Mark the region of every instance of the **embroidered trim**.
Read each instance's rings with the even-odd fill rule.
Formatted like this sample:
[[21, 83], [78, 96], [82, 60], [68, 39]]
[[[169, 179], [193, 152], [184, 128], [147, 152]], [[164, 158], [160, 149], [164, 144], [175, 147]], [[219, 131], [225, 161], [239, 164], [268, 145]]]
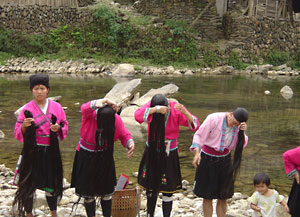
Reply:
[[[222, 127], [222, 134], [220, 146], [219, 151], [223, 152], [225, 148], [225, 140], [226, 124], [226, 117], [224, 117]], [[236, 132], [237, 127], [233, 127], [232, 134], [232, 139], [229, 145], [227, 146], [230, 147], [234, 139]]]
[[35, 145], [42, 146], [51, 146], [48, 144], [38, 144], [38, 143]]
[[128, 147], [131, 141], [132, 143], [133, 141], [133, 139], [129, 139], [126, 144], [126, 148], [128, 149]]
[[91, 109], [94, 110], [96, 109], [95, 104], [96, 104], [96, 100], [92, 100], [90, 106]]
[[[188, 121], [189, 128], [191, 129], [194, 130], [194, 129], [197, 129], [197, 121], [196, 118], [192, 115], [192, 119], [193, 119], [193, 126], [191, 125], [191, 123]], [[194, 127], [193, 127], [194, 126]]]
[[143, 119], [144, 119], [144, 122], [147, 122], [148, 117], [150, 112], [150, 108], [146, 108]]
[[287, 175], [289, 179], [293, 179], [295, 174], [300, 172], [296, 169], [295, 169], [293, 170], [287, 174]]
[[201, 146], [197, 143], [194, 142], [194, 144], [193, 142], [190, 148], [190, 150], [192, 150], [196, 148], [200, 148], [198, 149], [201, 150]]

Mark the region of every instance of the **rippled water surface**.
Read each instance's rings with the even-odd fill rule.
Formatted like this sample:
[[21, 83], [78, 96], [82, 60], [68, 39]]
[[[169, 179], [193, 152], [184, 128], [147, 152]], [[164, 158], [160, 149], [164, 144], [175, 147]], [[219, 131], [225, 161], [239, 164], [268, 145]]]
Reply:
[[[230, 111], [238, 106], [246, 107], [250, 113], [247, 134], [249, 138], [249, 143], [243, 154], [242, 167], [236, 185], [236, 191], [249, 194], [253, 191], [252, 180], [253, 175], [259, 171], [267, 172], [271, 178], [272, 186], [284, 194], [289, 192], [291, 182], [286, 177], [283, 166], [282, 157], [283, 152], [299, 145], [300, 137], [299, 133], [300, 113], [300, 79], [273, 79], [260, 77], [226, 76], [218, 76], [216, 77], [191, 77], [173, 78], [167, 77], [143, 78], [139, 91], [144, 94], [151, 88], [157, 88], [169, 83], [173, 83], [179, 86], [179, 92], [173, 96], [186, 106], [202, 122], [209, 113], [220, 111]], [[49, 96], [62, 96], [61, 105], [68, 108], [66, 113], [69, 124], [69, 133], [67, 139], [60, 144], [63, 157], [65, 177], [70, 178], [76, 144], [79, 138], [81, 116], [79, 103], [81, 104], [90, 100], [103, 97], [113, 86], [117, 82], [110, 78], [82, 78], [60, 77], [51, 76], [50, 84], [51, 88]], [[27, 102], [32, 99], [28, 79], [23, 77], [3, 77], [0, 80], [0, 128], [6, 135], [5, 139], [0, 140], [0, 162], [14, 170], [22, 144], [13, 138], [13, 132], [16, 119], [13, 112]], [[135, 139], [136, 149], [135, 155], [131, 160], [127, 159], [126, 152], [118, 141], [115, 145], [115, 157], [117, 172], [117, 176], [121, 173], [129, 175], [138, 170], [139, 163], [144, 149], [145, 137], [141, 139]], [[191, 164], [193, 155], [188, 150], [192, 140], [193, 133], [182, 128], [179, 139], [181, 169], [183, 178], [193, 183], [195, 171]], [[284, 99], [279, 92], [284, 85], [288, 85], [294, 90], [294, 97], [288, 101]], [[264, 95], [264, 90], [269, 90], [272, 94]], [[135, 183], [137, 178], [130, 177], [131, 181]]]

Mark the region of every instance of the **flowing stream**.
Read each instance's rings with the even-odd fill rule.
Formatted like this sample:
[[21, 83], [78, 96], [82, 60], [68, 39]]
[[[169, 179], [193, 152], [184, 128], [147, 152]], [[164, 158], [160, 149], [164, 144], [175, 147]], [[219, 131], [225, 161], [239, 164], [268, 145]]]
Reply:
[[[139, 88], [139, 93], [144, 94], [151, 88], [158, 88], [169, 83], [173, 83], [179, 86], [179, 91], [173, 97], [183, 104], [202, 122], [209, 113], [220, 111], [230, 111], [239, 106], [247, 108], [250, 113], [247, 134], [249, 138], [248, 147], [244, 150], [242, 165], [239, 176], [236, 182], [236, 191], [249, 194], [254, 190], [252, 179], [255, 173], [261, 171], [268, 173], [271, 177], [272, 187], [277, 189], [282, 194], [288, 193], [292, 182], [285, 175], [282, 158], [283, 151], [299, 146], [300, 136], [300, 103], [299, 99], [300, 91], [300, 80], [296, 78], [273, 78], [237, 76], [202, 76], [200, 77], [142, 77], [142, 84]], [[116, 83], [115, 79], [94, 77], [84, 78], [50, 76], [50, 96], [62, 96], [60, 103], [63, 107], [67, 107], [66, 113], [69, 124], [69, 133], [67, 138], [61, 142], [61, 146], [64, 168], [64, 176], [70, 181], [71, 172], [76, 145], [79, 139], [80, 126], [81, 122], [80, 105], [92, 99], [102, 98]], [[13, 132], [16, 119], [14, 113], [18, 108], [32, 99], [27, 76], [0, 76], [0, 128], [6, 135], [4, 139], [0, 139], [0, 162], [14, 170], [22, 144], [14, 139]], [[117, 171], [117, 177], [122, 173], [129, 175], [132, 182], [136, 184], [136, 180], [131, 173], [138, 171], [139, 164], [145, 145], [145, 131], [143, 139], [135, 139], [136, 147], [135, 156], [131, 159], [126, 158], [126, 151], [119, 142], [115, 143], [115, 150], [114, 154]], [[182, 178], [188, 180], [192, 185], [195, 171], [191, 163], [193, 155], [189, 150], [192, 141], [193, 133], [184, 128], [180, 130], [179, 143]], [[288, 85], [295, 91], [292, 99], [287, 100], [281, 97], [280, 90], [284, 85]], [[269, 90], [271, 95], [265, 95], [264, 90]]]

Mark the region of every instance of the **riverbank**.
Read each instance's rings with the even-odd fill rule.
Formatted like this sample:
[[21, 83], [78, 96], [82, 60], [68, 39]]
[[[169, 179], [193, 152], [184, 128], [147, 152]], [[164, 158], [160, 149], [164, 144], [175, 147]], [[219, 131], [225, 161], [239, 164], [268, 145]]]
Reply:
[[[181, 217], [202, 217], [202, 199], [195, 196], [192, 192], [192, 186], [187, 181], [183, 180], [183, 192], [174, 194], [173, 198], [174, 200], [173, 205], [172, 216]], [[12, 170], [6, 167], [3, 163], [0, 167], [0, 216], [5, 216], [7, 217], [12, 216], [12, 205], [15, 192], [17, 187], [12, 185], [13, 178], [14, 174]], [[84, 208], [81, 201], [76, 210], [71, 214], [73, 204], [79, 199], [74, 192], [74, 188], [69, 188], [70, 184], [65, 181], [64, 185], [66, 190], [64, 192], [63, 197], [60, 202], [57, 209], [58, 212], [58, 216], [86, 216]], [[228, 208], [227, 217], [250, 217], [252, 212], [247, 201], [248, 196], [240, 193], [235, 193], [233, 197], [228, 200]], [[45, 198], [44, 192], [37, 189], [34, 203], [35, 211], [35, 216], [51, 216]], [[143, 192], [141, 198], [140, 216], [145, 217], [146, 215], [146, 199], [145, 192]], [[158, 217], [162, 217], [161, 204], [161, 198], [159, 198], [157, 204], [155, 216]], [[284, 211], [280, 205], [278, 207], [278, 216], [282, 217], [289, 216]], [[101, 208], [98, 207], [97, 212], [97, 216], [102, 216]], [[132, 184], [129, 188], [133, 188]]]
[[300, 70], [294, 70], [285, 64], [278, 66], [274, 66], [269, 64], [259, 65], [251, 65], [243, 70], [238, 70], [228, 65], [220, 66], [213, 68], [185, 68], [177, 69], [172, 66], [164, 67], [145, 66], [129, 64], [117, 64], [103, 63], [90, 59], [62, 61], [63, 62], [57, 60], [53, 61], [48, 60], [42, 61], [38, 61], [32, 57], [32, 59], [20, 57], [21, 58], [14, 58], [7, 60], [6, 64], [0, 66], [0, 74], [6, 75], [28, 73], [42, 73], [77, 76], [95, 76], [99, 77], [108, 76], [123, 76], [146, 75], [180, 76], [207, 75], [249, 75], [281, 76], [300, 76]]

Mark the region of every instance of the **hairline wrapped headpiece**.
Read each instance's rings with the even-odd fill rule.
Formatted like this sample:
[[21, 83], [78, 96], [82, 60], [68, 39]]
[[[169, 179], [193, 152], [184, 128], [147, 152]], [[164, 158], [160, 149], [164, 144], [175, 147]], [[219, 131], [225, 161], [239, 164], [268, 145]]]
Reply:
[[239, 107], [237, 108], [233, 111], [233, 115], [236, 120], [241, 123], [244, 122], [246, 122], [248, 119], [248, 111], [244, 108]]
[[30, 89], [32, 90], [34, 86], [39, 85], [43, 85], [47, 87], [48, 88], [50, 88], [49, 83], [49, 76], [46, 74], [34, 74], [29, 77], [30, 85]]

